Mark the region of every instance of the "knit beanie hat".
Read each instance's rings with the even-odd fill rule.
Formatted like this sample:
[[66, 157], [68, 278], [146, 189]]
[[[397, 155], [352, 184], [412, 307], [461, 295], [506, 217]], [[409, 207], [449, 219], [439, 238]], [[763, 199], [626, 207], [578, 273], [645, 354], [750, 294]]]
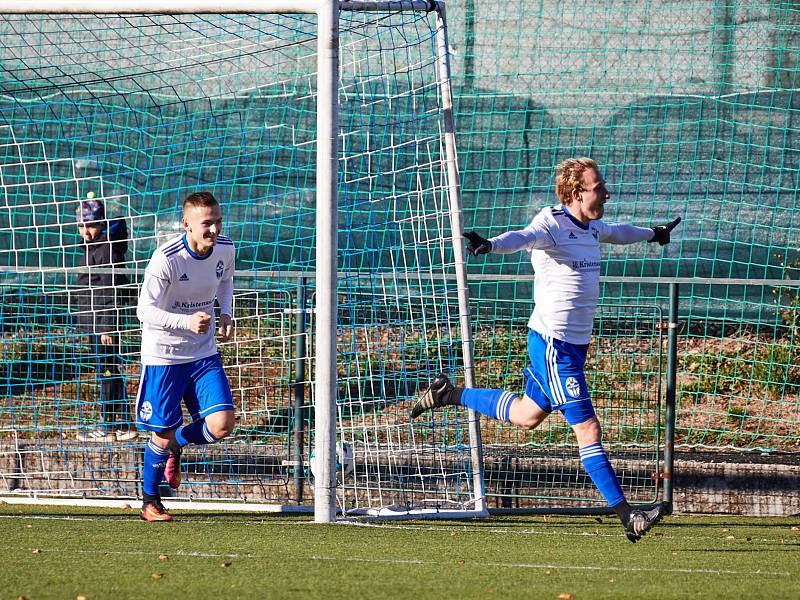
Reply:
[[85, 200], [80, 202], [80, 204], [76, 210], [77, 216], [77, 222], [80, 224], [85, 224], [105, 220], [105, 211], [103, 203], [97, 200]]

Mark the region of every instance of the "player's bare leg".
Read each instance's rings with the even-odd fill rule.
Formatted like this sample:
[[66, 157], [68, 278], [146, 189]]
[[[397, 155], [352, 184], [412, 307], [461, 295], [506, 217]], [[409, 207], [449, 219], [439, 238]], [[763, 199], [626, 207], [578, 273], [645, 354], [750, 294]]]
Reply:
[[510, 408], [510, 422], [525, 430], [531, 431], [537, 428], [551, 413], [545, 411], [534, 402], [523, 398], [516, 397], [513, 401]]
[[219, 440], [231, 434], [235, 424], [235, 419], [233, 411], [227, 410], [223, 410], [208, 415], [205, 419], [206, 424], [209, 431], [213, 437]]

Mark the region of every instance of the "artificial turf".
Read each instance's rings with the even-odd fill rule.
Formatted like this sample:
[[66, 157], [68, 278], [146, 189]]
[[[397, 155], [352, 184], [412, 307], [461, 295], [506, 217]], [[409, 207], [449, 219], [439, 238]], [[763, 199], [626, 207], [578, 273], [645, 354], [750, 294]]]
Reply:
[[624, 538], [620, 524], [610, 517], [500, 517], [471, 521], [412, 521], [325, 525], [313, 524], [308, 518], [277, 515], [175, 511], [174, 523], [144, 523], [135, 509], [127, 510], [0, 505], [0, 534], [4, 548], [0, 598], [87, 598], [201, 599], [206, 598], [412, 598], [416, 600], [431, 598], [650, 598], [800, 598], [800, 518], [771, 519], [683, 516], [668, 517], [635, 546]]

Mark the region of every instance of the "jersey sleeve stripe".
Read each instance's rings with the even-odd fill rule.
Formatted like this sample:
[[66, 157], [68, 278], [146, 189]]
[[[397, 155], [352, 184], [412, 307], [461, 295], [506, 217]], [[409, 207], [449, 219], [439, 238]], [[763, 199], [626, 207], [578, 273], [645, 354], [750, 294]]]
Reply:
[[163, 253], [166, 254], [173, 251], [173, 250], [182, 248], [182, 243], [177, 243], [179, 244], [172, 244], [165, 247], [162, 250]]

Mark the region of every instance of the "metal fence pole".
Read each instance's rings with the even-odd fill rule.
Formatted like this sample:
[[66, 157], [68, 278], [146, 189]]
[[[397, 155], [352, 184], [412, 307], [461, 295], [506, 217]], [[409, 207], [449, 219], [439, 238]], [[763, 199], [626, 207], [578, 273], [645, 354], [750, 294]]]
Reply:
[[664, 452], [662, 478], [663, 482], [663, 500], [669, 507], [669, 511], [672, 512], [673, 493], [674, 444], [675, 436], [676, 412], [677, 347], [679, 293], [679, 284], [672, 281], [669, 285], [669, 309], [666, 388], [665, 410]]
[[297, 502], [302, 503], [304, 496], [304, 483], [305, 475], [303, 465], [305, 421], [305, 398], [304, 394], [305, 386], [306, 340], [306, 300], [307, 292], [306, 277], [301, 277], [298, 284], [295, 357], [295, 379], [293, 387], [293, 440], [292, 449], [294, 465], [294, 486]]

